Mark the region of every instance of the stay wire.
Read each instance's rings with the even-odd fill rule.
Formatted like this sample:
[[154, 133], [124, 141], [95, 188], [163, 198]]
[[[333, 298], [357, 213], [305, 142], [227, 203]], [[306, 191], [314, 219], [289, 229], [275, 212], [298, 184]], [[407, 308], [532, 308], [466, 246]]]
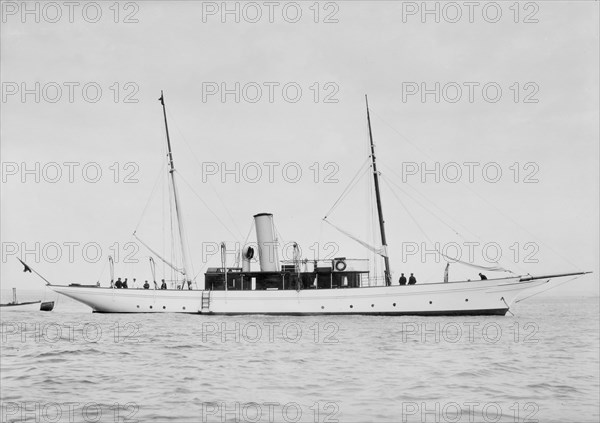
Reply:
[[[501, 210], [492, 203], [472, 189], [468, 185], [461, 181], [459, 183], [486, 203], [492, 208], [505, 218], [511, 221], [514, 225], [533, 237], [552, 252], [575, 268], [579, 269], [579, 267], [570, 260], [546, 243], [542, 241], [540, 237], [537, 236], [521, 225], [513, 218]], [[430, 155], [421, 149], [376, 113], [373, 113], [375, 116], [400, 136], [407, 142], [427, 157], [433, 159]], [[369, 107], [369, 111], [373, 112], [373, 108]]]
[[334, 203], [330, 209], [325, 215], [324, 219], [328, 219], [327, 218], [339, 204], [348, 194], [358, 182], [364, 175], [371, 166], [364, 166], [370, 161], [370, 157], [365, 160], [365, 161], [360, 167], [357, 172], [338, 198]]
[[225, 229], [232, 235], [234, 239], [239, 239], [237, 235], [232, 232], [229, 228], [219, 217], [206, 203], [203, 198], [202, 198], [179, 172], [177, 172], [177, 173], [181, 179], [188, 187], [198, 198], [207, 208], [210, 212]]
[[[207, 182], [215, 194], [217, 198], [225, 210], [233, 225], [235, 229], [239, 233], [240, 239], [243, 235], [237, 224], [235, 220], [231, 214], [228, 207], [227, 207], [216, 189], [208, 177]], [[202, 168], [201, 162], [200, 161], [191, 147], [182, 131], [180, 130], [176, 120], [171, 114], [172, 113], [167, 112], [169, 118], [173, 121], [173, 125], [176, 130], [179, 134], [188, 148], [197, 164]], [[214, 214], [206, 204], [204, 205]]]

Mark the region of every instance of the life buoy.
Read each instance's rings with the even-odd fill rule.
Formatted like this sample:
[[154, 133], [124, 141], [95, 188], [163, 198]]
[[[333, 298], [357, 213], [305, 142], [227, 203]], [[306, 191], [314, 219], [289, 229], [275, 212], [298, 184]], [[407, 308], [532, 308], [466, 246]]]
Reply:
[[344, 271], [346, 268], [347, 266], [345, 262], [346, 261], [340, 260], [338, 261], [337, 261], [335, 265], [335, 269], [338, 271]]
[[245, 254], [245, 258], [249, 260], [251, 260], [254, 256], [254, 249], [251, 247], [247, 247], [247, 250]]

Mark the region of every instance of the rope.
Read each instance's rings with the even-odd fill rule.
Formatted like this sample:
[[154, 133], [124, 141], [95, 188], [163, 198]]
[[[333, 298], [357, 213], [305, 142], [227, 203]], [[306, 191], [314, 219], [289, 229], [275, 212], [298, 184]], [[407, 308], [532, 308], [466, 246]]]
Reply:
[[430, 243], [434, 244], [427, 234], [410, 211], [406, 206], [404, 203], [398, 196], [391, 188], [387, 180], [387, 178], [382, 178], [383, 181], [387, 184], [395, 198], [396, 198], [407, 213], [417, 227], [425, 237]]
[[514, 316], [514, 312], [513, 314], [510, 310], [510, 307], [504, 298], [505, 297], [501, 297], [501, 299], [505, 304], [507, 307], [507, 311], [512, 315], [510, 316]]
[[[524, 298], [515, 301], [515, 303], [517, 303], [525, 300], [542, 293], [552, 289], [554, 289], [571, 281], [577, 279], [583, 275], [579, 275], [558, 284], [554, 286], [551, 286], [547, 289], [538, 292]], [[550, 283], [550, 279], [543, 284]]]
[[166, 163], [163, 163], [163, 164], [158, 175], [156, 179], [150, 195], [148, 199], [140, 217], [134, 231], [135, 232], [138, 230], [142, 220], [145, 214], [154, 195], [154, 193], [164, 171]]
[[[542, 240], [523, 226], [510, 216], [499, 209], [496, 205], [480, 195], [460, 179], [459, 183], [480, 199], [484, 201], [492, 208], [505, 218], [511, 221], [516, 226], [534, 238], [551, 251], [566, 262], [573, 266], [575, 268], [579, 268], [578, 266], [557, 251], [548, 244], [543, 242]], [[434, 159], [429, 154], [422, 150], [405, 136], [397, 130], [380, 116], [370, 107], [369, 108], [371, 114], [376, 116], [380, 120], [416, 149], [425, 155], [428, 159]]]
[[251, 222], [250, 228], [242, 246], [242, 248], [246, 245], [254, 227], [255, 223], [254, 219], [252, 219], [252, 224]]
[[[383, 180], [385, 178], [387, 183], [393, 185], [398, 189], [404, 194], [410, 198], [416, 203], [422, 207], [422, 208], [433, 216], [437, 219], [443, 224], [451, 230], [458, 236], [465, 239], [460, 232], [428, 208], [426, 207], [418, 200], [415, 197], [404, 190], [390, 178], [388, 180], [387, 176], [381, 175]], [[427, 199], [421, 194], [427, 201], [435, 207], [441, 210], [437, 205], [430, 200]], [[384, 165], [385, 167], [389, 167], [385, 164]]]
[[198, 198], [223, 227], [234, 237], [234, 239], [238, 238], [238, 236], [231, 231], [219, 217], [208, 205], [202, 198], [193, 188], [181, 175], [178, 171], [177, 173], [179, 176], [185, 183], [188, 187]]
[[339, 204], [349, 193], [354, 187], [359, 180], [363, 177], [366, 172], [371, 166], [364, 166], [370, 161], [370, 156], [361, 166], [350, 182], [346, 187], [330, 209], [326, 214], [324, 218], [325, 220]]
[[106, 268], [106, 264], [108, 261], [109, 260], [105, 261], [100, 273], [98, 277], [98, 280], [101, 280], [103, 275], [104, 275], [104, 272]]
[[[233, 225], [235, 229], [238, 232], [240, 239], [243, 234], [237, 225], [235, 220], [232, 216], [229, 210], [220, 196], [218, 192], [210, 180], [211, 179], [207, 179], [209, 185], [215, 194], [217, 198], [225, 210]], [[169, 112], [167, 112], [171, 121], [173, 122], [172, 125], [176, 130], [179, 134], [188, 148], [197, 164], [201, 169], [202, 167], [201, 163], [182, 132], [179, 128], [177, 122]]]
[[[413, 200], [425, 210], [437, 219], [444, 225], [454, 232], [457, 236], [466, 241], [468, 240], [451, 225], [445, 221], [413, 196], [404, 190], [397, 184], [386, 176], [386, 182], [392, 184], [401, 191]], [[421, 193], [409, 184], [406, 184], [413, 189], [425, 200], [434, 207], [436, 208], [464, 229], [468, 233], [483, 243], [486, 243], [481, 237], [471, 231], [455, 219], [454, 219], [434, 202]], [[517, 263], [511, 263], [510, 266], [516, 267], [524, 273], [524, 269]], [[385, 167], [391, 169], [392, 173], [398, 176], [391, 168], [384, 163]], [[501, 259], [502, 267], [509, 267]], [[395, 193], [392, 189], [392, 192], [395, 196]]]

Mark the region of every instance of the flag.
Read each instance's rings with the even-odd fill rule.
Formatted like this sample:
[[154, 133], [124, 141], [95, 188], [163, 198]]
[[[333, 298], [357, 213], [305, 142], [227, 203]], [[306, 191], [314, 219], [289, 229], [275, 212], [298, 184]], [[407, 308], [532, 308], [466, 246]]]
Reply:
[[30, 267], [20, 259], [17, 259], [23, 264], [24, 268], [23, 272], [29, 272], [31, 273], [32, 271]]

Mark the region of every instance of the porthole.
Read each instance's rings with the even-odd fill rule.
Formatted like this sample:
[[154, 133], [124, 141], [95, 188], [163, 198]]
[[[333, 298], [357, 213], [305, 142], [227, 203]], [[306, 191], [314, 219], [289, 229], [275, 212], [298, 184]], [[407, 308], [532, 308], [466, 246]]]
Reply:
[[374, 307], [374, 304], [371, 304], [371, 307]]
[[470, 300], [466, 299], [465, 298], [465, 302], [468, 302]]
[[429, 304], [432, 304], [432, 301], [429, 301]]
[[321, 305], [321, 309], [324, 309], [326, 307], [322, 306]]
[[148, 307], [151, 309], [154, 307], [151, 305]]
[[136, 306], [139, 310], [140, 306], [139, 305]]
[[163, 309], [166, 309], [166, 306], [163, 306]]
[[350, 305], [350, 308], [353, 308], [353, 305]]
[[184, 306], [181, 308], [184, 310], [187, 308]]
[[393, 303], [393, 306], [396, 307], [396, 303]]

